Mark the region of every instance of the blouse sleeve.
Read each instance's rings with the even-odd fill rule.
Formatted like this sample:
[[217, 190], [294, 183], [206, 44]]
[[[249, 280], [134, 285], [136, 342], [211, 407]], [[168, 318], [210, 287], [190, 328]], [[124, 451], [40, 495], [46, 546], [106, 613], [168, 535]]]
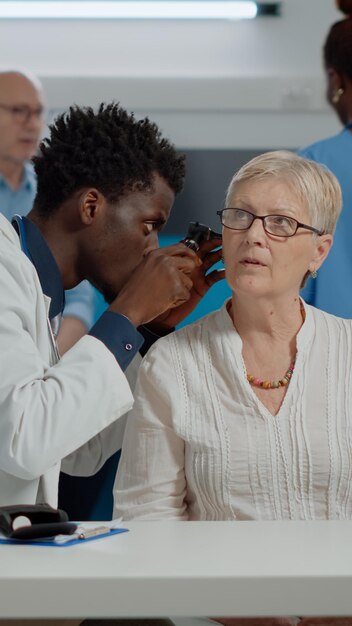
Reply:
[[135, 393], [135, 404], [128, 417], [119, 466], [114, 488], [114, 517], [121, 517], [125, 520], [139, 519], [148, 520], [187, 520], [186, 490], [184, 441], [176, 432], [174, 426], [177, 421], [179, 391], [168, 348], [168, 338], [161, 340], [149, 351], [140, 368]]

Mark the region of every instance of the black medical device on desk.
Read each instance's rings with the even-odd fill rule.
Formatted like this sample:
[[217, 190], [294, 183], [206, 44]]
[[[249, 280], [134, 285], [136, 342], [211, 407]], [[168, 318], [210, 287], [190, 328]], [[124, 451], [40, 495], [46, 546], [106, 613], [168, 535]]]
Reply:
[[55, 509], [47, 504], [39, 504], [37, 505], [13, 505], [0, 507], [0, 531], [7, 539], [18, 539], [25, 540], [55, 536], [59, 534], [73, 534], [77, 528], [77, 524], [68, 521], [68, 516], [66, 512], [60, 509]]

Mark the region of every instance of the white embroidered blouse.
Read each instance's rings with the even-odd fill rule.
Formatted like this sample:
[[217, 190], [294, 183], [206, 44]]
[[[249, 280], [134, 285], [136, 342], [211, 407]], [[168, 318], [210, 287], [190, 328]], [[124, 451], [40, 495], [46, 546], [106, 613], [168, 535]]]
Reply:
[[149, 352], [141, 367], [135, 395], [136, 401], [128, 420], [114, 493], [115, 505], [114, 515], [129, 519], [230, 520], [271, 520], [352, 519], [352, 321], [340, 319], [305, 304], [306, 318], [297, 336], [297, 353], [295, 369], [282, 405], [277, 415], [273, 416], [258, 399], [247, 380], [242, 354], [242, 342], [225, 307], [193, 324], [159, 340]]

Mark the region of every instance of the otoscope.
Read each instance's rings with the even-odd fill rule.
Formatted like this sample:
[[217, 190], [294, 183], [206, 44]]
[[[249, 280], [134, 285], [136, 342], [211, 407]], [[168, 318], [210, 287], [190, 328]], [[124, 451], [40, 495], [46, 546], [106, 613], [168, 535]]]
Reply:
[[204, 241], [208, 241], [212, 239], [221, 239], [222, 235], [214, 231], [208, 226], [201, 223], [197, 221], [198, 222], [190, 222], [186, 236], [182, 241], [186, 246], [197, 252], [200, 248], [200, 244]]

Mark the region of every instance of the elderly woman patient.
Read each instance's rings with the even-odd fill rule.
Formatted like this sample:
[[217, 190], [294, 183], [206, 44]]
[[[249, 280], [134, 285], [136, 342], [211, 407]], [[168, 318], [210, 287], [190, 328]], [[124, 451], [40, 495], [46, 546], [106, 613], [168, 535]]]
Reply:
[[[352, 322], [335, 317], [307, 305], [298, 294], [308, 274], [314, 277], [329, 253], [341, 204], [341, 192], [336, 178], [325, 167], [287, 152], [279, 151], [264, 154], [250, 161], [234, 175], [227, 192], [225, 208], [218, 212], [223, 228], [223, 253], [227, 280], [232, 290], [232, 297], [221, 309], [161, 340], [150, 350], [141, 367], [136, 392], [136, 403], [128, 421], [115, 490], [115, 514], [127, 519], [163, 520], [295, 520], [352, 519]], [[260, 623], [260, 619], [218, 619], [224, 623], [239, 624]], [[330, 623], [333, 618], [306, 618], [302, 623]], [[288, 619], [267, 621], [261, 623], [293, 623]], [[352, 623], [351, 618], [339, 618], [338, 624]]]

